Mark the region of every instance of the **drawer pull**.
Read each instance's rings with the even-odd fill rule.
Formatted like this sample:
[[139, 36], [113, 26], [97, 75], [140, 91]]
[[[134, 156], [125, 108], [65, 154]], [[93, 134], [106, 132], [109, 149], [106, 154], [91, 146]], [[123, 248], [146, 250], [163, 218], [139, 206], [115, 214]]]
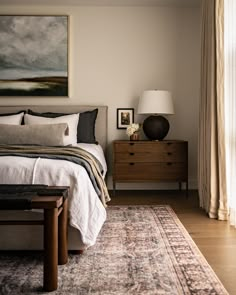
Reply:
[[172, 155], [172, 153], [170, 152], [167, 153], [168, 155]]
[[171, 145], [172, 143], [173, 142], [168, 142], [167, 145]]
[[135, 155], [133, 154], [135, 153], [130, 153], [131, 156]]
[[134, 145], [133, 141], [132, 143], [128, 143], [131, 145]]
[[173, 164], [170, 162], [167, 163], [168, 167], [169, 166]]
[[129, 165], [134, 165], [134, 163], [129, 163]]

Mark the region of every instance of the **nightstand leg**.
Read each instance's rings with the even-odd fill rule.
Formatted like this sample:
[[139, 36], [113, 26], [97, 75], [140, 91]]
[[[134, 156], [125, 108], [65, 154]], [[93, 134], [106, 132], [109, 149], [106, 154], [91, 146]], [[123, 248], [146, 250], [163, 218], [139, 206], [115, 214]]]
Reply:
[[181, 192], [182, 188], [182, 182], [179, 182], [179, 189]]
[[188, 198], [188, 180], [186, 183], [186, 198]]
[[113, 196], [115, 196], [116, 186], [116, 184], [114, 180], [113, 182]]

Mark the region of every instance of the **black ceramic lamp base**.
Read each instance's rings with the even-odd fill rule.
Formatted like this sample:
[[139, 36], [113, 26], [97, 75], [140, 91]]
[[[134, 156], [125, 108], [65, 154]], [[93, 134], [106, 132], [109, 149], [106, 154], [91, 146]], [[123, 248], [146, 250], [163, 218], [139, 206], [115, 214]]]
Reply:
[[150, 116], [144, 120], [143, 125], [143, 130], [146, 136], [151, 140], [163, 140], [168, 133], [169, 129], [169, 123], [167, 119], [162, 116], [150, 115], [152, 116]]

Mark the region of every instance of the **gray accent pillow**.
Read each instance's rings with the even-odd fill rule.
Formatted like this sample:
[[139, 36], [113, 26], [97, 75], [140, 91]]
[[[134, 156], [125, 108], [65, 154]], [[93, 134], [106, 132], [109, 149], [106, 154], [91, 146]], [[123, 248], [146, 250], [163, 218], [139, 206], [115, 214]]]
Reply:
[[[98, 110], [99, 109], [93, 109], [95, 110], [82, 112], [80, 114], [77, 130], [77, 142], [80, 143], [97, 143], [95, 135], [95, 126]], [[27, 112], [31, 115], [44, 117], [53, 118], [61, 116], [68, 115], [68, 113], [63, 113], [45, 112], [43, 113], [35, 112], [29, 109]]]
[[65, 137], [69, 134], [68, 125], [65, 123], [58, 123], [58, 124], [22, 125], [16, 125], [0, 124], [0, 144], [13, 145], [34, 145], [55, 146], [64, 146]]

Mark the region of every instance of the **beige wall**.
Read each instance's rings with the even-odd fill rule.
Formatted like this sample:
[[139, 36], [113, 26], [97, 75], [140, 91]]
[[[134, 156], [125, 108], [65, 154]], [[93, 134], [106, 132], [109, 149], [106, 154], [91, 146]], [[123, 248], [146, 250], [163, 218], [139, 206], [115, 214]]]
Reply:
[[[109, 106], [109, 124], [108, 128], [109, 150], [109, 164], [111, 168], [111, 142], [115, 139], [126, 139], [125, 130], [116, 130], [116, 108], [137, 108], [138, 97], [145, 89], [166, 89], [172, 91], [175, 105], [175, 115], [170, 117], [171, 129], [168, 138], [189, 140], [189, 178], [191, 187], [196, 187], [197, 175], [197, 136], [200, 64], [200, 12], [198, 7], [177, 8], [173, 7], [99, 7], [61, 6], [57, 7], [47, 6], [22, 6], [1, 6], [1, 14], [68, 14], [70, 18], [70, 51], [69, 55], [70, 63], [70, 98], [0, 98], [0, 105], [31, 104], [88, 104], [93, 105], [100, 104]], [[135, 120], [140, 121], [144, 118], [135, 114]], [[151, 187], [144, 184], [138, 186], [143, 188]], [[119, 187], [139, 187], [136, 185], [126, 186]]]

